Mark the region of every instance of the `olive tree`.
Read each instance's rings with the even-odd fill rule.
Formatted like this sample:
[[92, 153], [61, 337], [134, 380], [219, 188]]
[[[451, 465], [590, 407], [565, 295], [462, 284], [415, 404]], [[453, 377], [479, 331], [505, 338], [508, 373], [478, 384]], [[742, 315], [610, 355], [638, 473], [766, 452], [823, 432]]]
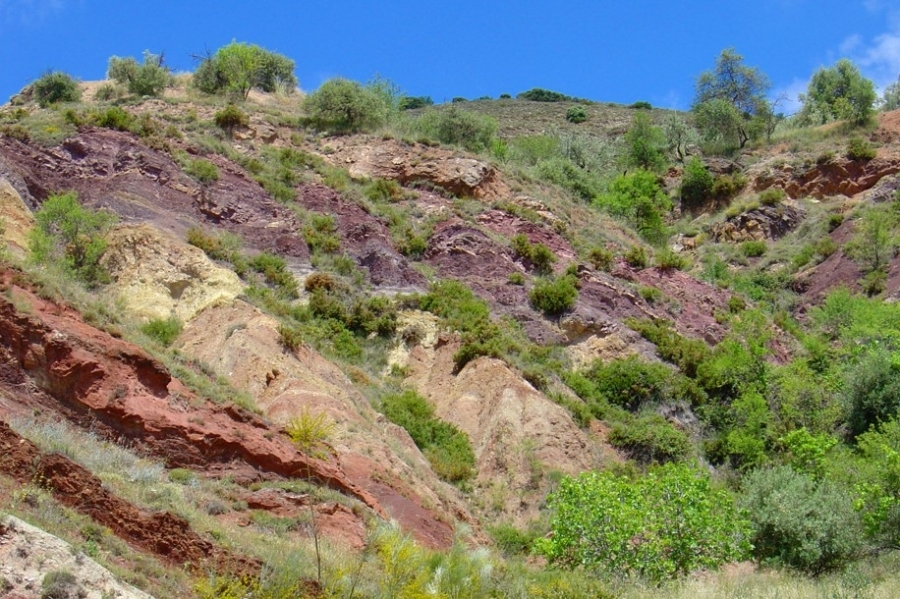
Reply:
[[143, 57], [143, 63], [139, 64], [133, 57], [122, 58], [114, 55], [109, 59], [107, 76], [127, 88], [129, 92], [141, 96], [160, 96], [166, 88], [172, 83], [173, 79], [169, 68], [164, 65], [163, 54], [157, 55], [145, 50]]
[[713, 70], [702, 73], [697, 80], [695, 101], [692, 110], [695, 115], [697, 127], [707, 140], [721, 140], [742, 147], [750, 140], [759, 137], [765, 130], [765, 123], [773, 117], [772, 110], [765, 96], [770, 87], [769, 79], [756, 67], [745, 66], [742, 57], [732, 47], [721, 51]]
[[865, 124], [871, 116], [876, 98], [874, 83], [862, 76], [856, 66], [848, 59], [841, 59], [832, 67], [819, 69], [810, 80], [806, 94], [801, 94], [800, 99], [803, 104], [801, 116], [804, 121], [814, 124], [821, 124], [835, 120], [848, 120], [858, 124]]

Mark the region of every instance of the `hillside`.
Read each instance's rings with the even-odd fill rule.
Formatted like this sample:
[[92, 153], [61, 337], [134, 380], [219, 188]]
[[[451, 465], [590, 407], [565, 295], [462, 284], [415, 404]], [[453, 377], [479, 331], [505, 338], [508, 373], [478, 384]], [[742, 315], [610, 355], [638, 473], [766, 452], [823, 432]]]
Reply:
[[[638, 128], [691, 127], [691, 114], [594, 103], [481, 100], [392, 112], [351, 132], [319, 119], [299, 93], [253, 91], [240, 100], [200, 92], [182, 75], [156, 97], [137, 97], [107, 82], [81, 83], [81, 100], [40, 106], [31, 87], [0, 109], [0, 211], [4, 244], [0, 276], [0, 511], [59, 537], [91, 560], [85, 593], [167, 597], [408, 596], [666, 596], [781, 583], [811, 593], [849, 589], [848, 565], [880, 596], [891, 596], [900, 487], [896, 484], [898, 354], [900, 111], [878, 113], [868, 125], [781, 126], [745, 147], [721, 152], [693, 137], [658, 150], [663, 163], [652, 170], [622, 163]], [[564, 547], [567, 500], [586, 513], [606, 492], [635, 511], [605, 517], [622, 534], [620, 550]], [[719, 506], [691, 531], [694, 546], [682, 556], [638, 522], [640, 513], [664, 512], [682, 497], [693, 506]], [[39, 596], [39, 577], [80, 568], [55, 556], [43, 571], [0, 567], [0, 597]], [[767, 538], [768, 486], [791, 490], [787, 503], [807, 507], [808, 530], [778, 521]], [[0, 555], [15, 533], [38, 534], [12, 518], [0, 527]], [[685, 191], [699, 168], [710, 187], [696, 198]], [[114, 591], [94, 567], [140, 590]], [[669, 478], [681, 486], [643, 508]], [[601, 566], [603, 555], [616, 553], [640, 560]]]

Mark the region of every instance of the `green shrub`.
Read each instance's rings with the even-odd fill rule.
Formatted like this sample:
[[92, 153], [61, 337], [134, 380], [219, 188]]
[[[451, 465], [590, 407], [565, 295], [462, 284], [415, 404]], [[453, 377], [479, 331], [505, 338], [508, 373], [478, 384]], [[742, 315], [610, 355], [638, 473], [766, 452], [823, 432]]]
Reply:
[[422, 108], [433, 105], [434, 103], [433, 99], [429, 96], [420, 96], [416, 97], [410, 96], [404, 96], [399, 99], [399, 110], [410, 110]]
[[143, 55], [143, 63], [139, 64], [133, 57], [122, 58], [114, 56], [109, 59], [107, 77], [126, 87], [129, 92], [140, 96], [161, 96], [166, 88], [172, 84], [174, 80], [169, 69], [163, 63], [163, 56], [145, 51]]
[[649, 474], [634, 479], [605, 472], [587, 472], [575, 477], [565, 477], [547, 500], [552, 510], [551, 534], [538, 541], [538, 550], [554, 564], [573, 569], [580, 567], [597, 568], [610, 575], [620, 577], [640, 576], [655, 581], [682, 576], [696, 570], [715, 568], [722, 564], [743, 559], [749, 554], [748, 523], [736, 508], [728, 491], [712, 489], [708, 474], [681, 465], [669, 464], [649, 470]]
[[377, 128], [386, 122], [390, 107], [383, 102], [383, 98], [358, 82], [338, 77], [327, 80], [314, 92], [307, 96], [304, 102], [304, 109], [311, 124], [316, 128], [335, 133], [350, 133]]
[[303, 228], [303, 236], [309, 247], [312, 252], [320, 252], [326, 254], [333, 254], [339, 252], [341, 245], [340, 237], [337, 232], [337, 227], [333, 216], [329, 214], [323, 214], [313, 213], [310, 218], [310, 223]]
[[29, 243], [31, 259], [39, 263], [53, 262], [89, 286], [95, 286], [109, 281], [109, 274], [99, 262], [107, 246], [104, 236], [118, 219], [114, 214], [104, 211], [93, 211], [80, 205], [74, 192], [59, 195], [50, 195], [35, 213], [36, 226], [30, 234]]
[[644, 101], [638, 101], [630, 105], [629, 108], [641, 110], [651, 110], [652, 106], [650, 102]]
[[556, 261], [556, 257], [548, 247], [540, 243], [532, 244], [524, 234], [517, 234], [511, 239], [512, 248], [518, 257], [531, 263], [537, 273], [546, 275], [552, 272], [552, 266]]
[[624, 257], [627, 264], [634, 268], [642, 269], [648, 267], [648, 259], [647, 254], [643, 246], [631, 246], [625, 254]]
[[393, 202], [403, 199], [403, 190], [397, 181], [391, 179], [377, 178], [366, 186], [365, 193], [366, 197], [371, 200], [377, 202]]
[[630, 458], [643, 464], [675, 462], [687, 459], [691, 452], [691, 443], [687, 435], [658, 414], [646, 413], [626, 422], [613, 422], [607, 438], [608, 442]]
[[588, 254], [588, 259], [592, 266], [597, 270], [602, 270], [607, 271], [612, 267], [614, 256], [612, 252], [602, 247], [593, 247]]
[[123, 109], [117, 106], [113, 106], [101, 111], [93, 114], [91, 120], [97, 126], [122, 131], [130, 131], [134, 125], [134, 117], [129, 113]]
[[709, 355], [709, 346], [701, 340], [684, 337], [673, 329], [671, 321], [656, 321], [648, 319], [626, 319], [625, 324], [642, 335], [646, 339], [655, 345], [661, 358], [676, 365], [688, 377], [694, 378], [698, 367]]
[[850, 434], [854, 437], [868, 431], [871, 427], [895, 418], [900, 410], [900, 365], [889, 351], [879, 348], [862, 355], [855, 363], [849, 366], [844, 379], [844, 398], [849, 411], [847, 424]]
[[768, 246], [765, 240], [751, 240], [740, 243], [740, 249], [741, 253], [748, 257], [759, 257], [765, 254], [768, 248]]
[[109, 83], [99, 86], [95, 92], [94, 99], [98, 101], [110, 101], [120, 97], [121, 93], [118, 87]]
[[475, 458], [468, 437], [456, 427], [435, 417], [433, 408], [428, 401], [411, 389], [401, 393], [387, 395], [382, 399], [381, 410], [388, 419], [407, 430], [413, 440], [429, 461], [438, 476], [447, 481], [456, 483], [465, 481], [474, 475]]
[[526, 279], [523, 273], [517, 271], [511, 272], [508, 277], [508, 281], [510, 284], [522, 286], [526, 283]]
[[248, 266], [255, 271], [263, 275], [267, 282], [279, 289], [284, 296], [290, 298], [296, 298], [298, 291], [298, 283], [294, 277], [287, 268], [287, 264], [284, 258], [268, 252], [263, 252], [253, 257], [248, 263]]
[[749, 515], [753, 531], [751, 539], [756, 557], [762, 561], [791, 567], [814, 575], [841, 568], [859, 557], [862, 549], [863, 531], [859, 517], [854, 511], [850, 496], [831, 482], [814, 480], [810, 475], [798, 472], [787, 466], [779, 466], [774, 468], [753, 472], [745, 477], [740, 502]]
[[196, 88], [206, 93], [213, 94], [224, 93], [236, 99], [245, 100], [253, 88], [271, 93], [279, 90], [288, 93], [294, 90], [298, 82], [294, 74], [294, 61], [280, 54], [270, 52], [258, 46], [237, 42], [233, 42], [220, 48], [212, 55], [202, 61], [193, 75], [193, 83]]
[[703, 207], [707, 201], [713, 197], [713, 189], [714, 179], [700, 159], [694, 156], [687, 161], [684, 168], [680, 190], [681, 199], [683, 208], [690, 210]]
[[75, 576], [67, 570], [53, 570], [44, 575], [41, 585], [40, 599], [78, 599], [85, 596], [85, 592], [79, 585]]
[[549, 278], [538, 280], [529, 294], [529, 300], [532, 307], [536, 310], [540, 311], [549, 316], [558, 316], [573, 308], [578, 297], [577, 280], [574, 276], [564, 275], [557, 278]]
[[673, 250], [666, 248], [656, 254], [655, 258], [657, 267], [663, 270], [685, 270], [690, 266], [690, 262], [687, 257], [673, 251]]
[[610, 184], [607, 192], [596, 198], [595, 205], [615, 216], [622, 218], [637, 230], [641, 237], [650, 242], [660, 242], [665, 236], [665, 229], [662, 216], [672, 209], [672, 203], [660, 186], [656, 175], [646, 170], [638, 170], [633, 173], [619, 176]]
[[81, 91], [76, 81], [69, 74], [59, 71], [49, 71], [43, 75], [33, 83], [33, 88], [34, 98], [42, 108], [54, 104], [62, 102], [76, 102], [80, 100], [81, 96]]
[[660, 363], [652, 363], [633, 356], [611, 360], [607, 362], [596, 361], [584, 372], [584, 376], [593, 383], [598, 393], [612, 404], [635, 412], [643, 407], [655, 405], [679, 398], [674, 397], [672, 385], [675, 373], [672, 368]]
[[583, 106], [572, 106], [567, 109], [565, 117], [567, 121], [576, 124], [585, 122], [588, 118], [587, 112]]
[[736, 196], [746, 184], [746, 178], [740, 173], [735, 173], [731, 175], [721, 175], [714, 178], [712, 190], [712, 196], [721, 202], [728, 201]]
[[198, 159], [190, 160], [184, 168], [185, 173], [193, 178], [203, 185], [208, 185], [219, 180], [219, 171], [217, 166], [209, 160], [200, 158]]
[[182, 331], [182, 322], [177, 318], [173, 316], [166, 319], [153, 319], [141, 326], [141, 332], [166, 347], [170, 346], [180, 334]]
[[579, 99], [556, 92], [534, 87], [533, 89], [517, 94], [517, 99], [534, 101], [539, 102], [551, 102], [574, 101], [579, 101]]
[[445, 109], [430, 109], [426, 111], [413, 122], [414, 129], [420, 134], [437, 140], [444, 144], [461, 146], [470, 151], [475, 152], [490, 148], [498, 127], [497, 121], [488, 116], [465, 110], [456, 106], [452, 106]]
[[653, 304], [659, 303], [663, 297], [662, 291], [655, 287], [649, 286], [641, 286], [638, 290], [639, 295], [647, 302]]
[[758, 197], [759, 203], [764, 206], [776, 206], [782, 202], [783, 200], [787, 198], [787, 194], [784, 189], [776, 187], [772, 187], [761, 192]]
[[876, 150], [865, 140], [858, 137], [854, 137], [848, 142], [845, 156], [851, 160], [870, 160], [876, 157]]
[[843, 223], [844, 219], [843, 214], [838, 213], [834, 213], [828, 215], [828, 231], [832, 232], [836, 229]]
[[168, 477], [171, 482], [179, 484], [186, 485], [193, 483], [196, 479], [195, 475], [191, 470], [183, 468], [174, 468], [169, 471]]
[[249, 125], [249, 119], [245, 113], [233, 103], [229, 103], [226, 107], [216, 112], [214, 116], [214, 121], [216, 125], [227, 132], [231, 132], [236, 128]]
[[601, 187], [597, 177], [566, 158], [561, 156], [539, 161], [537, 165], [538, 176], [545, 181], [559, 186], [569, 191], [583, 200], [590, 201], [598, 194]]
[[658, 172], [666, 166], [666, 159], [664, 150], [666, 143], [665, 135], [660, 127], [654, 125], [648, 113], [644, 111], [639, 111], [634, 114], [631, 124], [624, 137], [625, 146], [623, 159], [626, 166]]

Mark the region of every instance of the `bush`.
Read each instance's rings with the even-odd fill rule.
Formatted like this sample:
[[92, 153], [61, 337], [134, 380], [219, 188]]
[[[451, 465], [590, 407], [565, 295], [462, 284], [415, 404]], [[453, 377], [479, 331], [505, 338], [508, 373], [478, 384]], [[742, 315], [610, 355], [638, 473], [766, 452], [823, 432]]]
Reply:
[[657, 267], [663, 270], [685, 270], [690, 266], [690, 262], [686, 257], [679, 254], [670, 249], [666, 248], [656, 255], [656, 263]]
[[36, 226], [30, 234], [29, 245], [32, 260], [40, 263], [53, 262], [89, 286], [94, 286], [108, 281], [109, 275], [99, 262], [106, 249], [105, 235], [118, 218], [112, 213], [87, 209], [80, 205], [74, 192], [59, 195], [50, 195], [35, 213]]
[[745, 478], [740, 503], [749, 515], [753, 531], [751, 539], [756, 557], [760, 560], [790, 567], [813, 574], [839, 569], [860, 556], [862, 547], [863, 531], [859, 517], [855, 512], [849, 495], [829, 481], [816, 481], [810, 475], [798, 472], [787, 466], [779, 466], [774, 468], [751, 473]]
[[413, 440], [429, 461], [438, 476], [444, 480], [455, 483], [465, 481], [474, 475], [475, 458], [468, 437], [456, 427], [435, 417], [433, 408], [426, 400], [414, 391], [409, 390], [398, 394], [392, 394], [383, 398], [380, 409], [388, 419], [407, 430]]
[[577, 280], [573, 275], [564, 275], [555, 279], [551, 278], [539, 280], [529, 294], [529, 300], [532, 307], [536, 310], [540, 311], [549, 316], [557, 316], [569, 310], [574, 306], [578, 296], [578, 292], [576, 284]]
[[768, 248], [766, 241], [762, 240], [751, 240], [740, 243], [740, 249], [741, 253], [748, 257], [759, 257], [765, 254]]
[[764, 206], [776, 206], [782, 202], [783, 200], [787, 198], [787, 194], [782, 188], [772, 187], [761, 192], [758, 197], [759, 203]]
[[625, 144], [624, 159], [626, 166], [653, 171], [659, 171], [665, 167], [666, 161], [664, 149], [666, 144], [666, 139], [662, 129], [654, 125], [649, 115], [644, 110], [635, 113], [630, 126], [624, 137]]
[[527, 261], [532, 264], [536, 272], [546, 275], [552, 272], [552, 265], [557, 261], [556, 257], [548, 247], [540, 243], [532, 244], [524, 234], [517, 234], [512, 239], [512, 248], [518, 257]]
[[698, 366], [708, 357], [710, 350], [706, 343], [701, 340], [684, 337], [672, 328], [672, 323], [668, 321], [661, 321], [630, 319], [626, 319], [625, 324], [642, 335], [646, 339], [655, 345], [661, 358], [676, 365], [688, 377], [695, 377]]
[[565, 477], [548, 499], [553, 513], [551, 521], [552, 534], [538, 541], [538, 550], [552, 562], [568, 568], [595, 567], [611, 575], [620, 577], [641, 576], [653, 581], [682, 576], [699, 569], [717, 567], [722, 564], [742, 559], [749, 553], [748, 524], [736, 508], [728, 491], [712, 489], [708, 475], [685, 466], [669, 464], [649, 470], [647, 475], [634, 479], [609, 473], [586, 472], [576, 477]]
[[672, 368], [663, 364], [647, 362], [633, 355], [628, 357], [611, 360], [607, 362], [596, 361], [584, 372], [584, 376], [593, 383], [598, 393], [609, 402], [634, 412], [646, 406], [656, 405], [675, 399], [672, 384], [675, 373]]
[[333, 216], [329, 214], [312, 214], [309, 224], [303, 228], [303, 236], [309, 247], [312, 252], [320, 252], [326, 254], [332, 254], [336, 253], [340, 250], [341, 240], [337, 232], [337, 227]]
[[658, 414], [647, 413], [625, 422], [613, 422], [607, 438], [610, 444], [621, 451], [630, 458], [642, 464], [676, 462], [687, 459], [691, 452], [691, 442], [687, 435]]
[[849, 411], [847, 424], [850, 434], [854, 437], [866, 432], [872, 427], [896, 417], [900, 408], [900, 366], [889, 351], [879, 348], [862, 355], [857, 362], [849, 367], [844, 379], [844, 398]]
[[645, 268], [649, 265], [647, 254], [643, 246], [631, 246], [625, 254], [624, 257], [627, 264], [631, 267], [641, 269]]
[[517, 99], [534, 101], [539, 102], [551, 102], [574, 101], [579, 101], [579, 99], [565, 95], [561, 93], [538, 88], [533, 88], [533, 89], [517, 94]]
[[854, 137], [848, 142], [845, 156], [851, 160], [870, 160], [875, 158], [876, 154], [876, 150], [865, 140], [858, 137]]
[[576, 124], [580, 123], [585, 122], [588, 118], [587, 112], [583, 106], [572, 106], [567, 109], [565, 117], [567, 121]]
[[581, 168], [567, 158], [561, 157], [555, 157], [540, 161], [537, 165], [538, 176], [545, 181], [558, 185], [574, 194], [583, 200], [590, 201], [597, 195], [601, 187], [597, 177], [589, 172]]
[[247, 126], [249, 122], [247, 115], [239, 108], [233, 104], [229, 104], [224, 108], [214, 114], [214, 121], [216, 125], [227, 132], [230, 132], [239, 127]]
[[43, 599], [78, 599], [86, 595], [84, 591], [79, 585], [75, 576], [67, 570], [52, 570], [46, 574], [42, 580], [40, 598]]
[[141, 332], [166, 347], [170, 346], [180, 334], [182, 331], [182, 322], [177, 318], [173, 316], [166, 319], [154, 319], [149, 321], [140, 328]]
[[375, 202], [392, 202], [400, 200], [404, 197], [403, 189], [397, 181], [391, 179], [377, 178], [366, 187], [365, 192], [366, 197]]
[[122, 58], [114, 56], [109, 59], [107, 77], [124, 86], [131, 93], [140, 96], [161, 96], [165, 90], [174, 80], [168, 68], [163, 63], [163, 56], [145, 51], [143, 55], [143, 64], [139, 64], [133, 57]]
[[650, 102], [644, 101], [638, 101], [630, 105], [629, 108], [641, 110], [651, 110], [652, 106]]
[[258, 46], [237, 42], [233, 42], [220, 48], [212, 55], [202, 61], [193, 76], [194, 86], [206, 93], [213, 94], [224, 93], [241, 100], [246, 99], [251, 89], [255, 88], [270, 93], [277, 91], [291, 92], [298, 85], [294, 73], [294, 61], [280, 54], [270, 52]]
[[134, 117], [129, 113], [123, 109], [117, 106], [113, 106], [101, 111], [93, 114], [91, 118], [92, 122], [97, 126], [120, 131], [130, 131], [134, 125]]
[[656, 176], [651, 172], [644, 170], [638, 170], [633, 173], [619, 176], [610, 184], [607, 192], [599, 196], [595, 201], [595, 205], [615, 216], [622, 218], [630, 225], [635, 228], [642, 238], [650, 242], [660, 242], [666, 235], [662, 216], [672, 208], [671, 202], [660, 186]]
[[691, 157], [685, 165], [680, 190], [682, 207], [689, 210], [702, 207], [712, 196], [714, 182], [713, 177], [699, 158]]
[[614, 257], [612, 252], [602, 247], [595, 247], [590, 250], [588, 254], [588, 260], [596, 270], [601, 270], [608, 271], [612, 266]]
[[55, 103], [66, 102], [76, 102], [80, 100], [81, 96], [81, 91], [76, 81], [69, 74], [59, 71], [49, 71], [43, 75], [33, 83], [34, 96], [39, 105], [43, 108]]
[[737, 173], [730, 175], [722, 175], [715, 177], [713, 184], [712, 193], [713, 197], [722, 202], [730, 200], [736, 196], [746, 184], [746, 180], [742, 174]]
[[399, 110], [410, 110], [422, 108], [433, 105], [434, 103], [433, 99], [429, 96], [420, 96], [416, 97], [404, 96], [399, 99]]
[[184, 168], [185, 173], [193, 178], [203, 185], [211, 184], [219, 179], [219, 171], [216, 165], [208, 160], [202, 158], [189, 161]]
[[444, 144], [461, 146], [472, 152], [477, 152], [491, 147], [493, 139], [498, 127], [497, 121], [490, 117], [462, 109], [456, 106], [452, 106], [446, 109], [430, 109], [415, 120], [413, 126], [420, 134], [437, 140]]
[[316, 128], [335, 133], [352, 133], [365, 130], [372, 130], [384, 124], [387, 118], [389, 107], [385, 105], [380, 96], [357, 82], [338, 77], [327, 80], [314, 92], [304, 99], [304, 108], [311, 124]]

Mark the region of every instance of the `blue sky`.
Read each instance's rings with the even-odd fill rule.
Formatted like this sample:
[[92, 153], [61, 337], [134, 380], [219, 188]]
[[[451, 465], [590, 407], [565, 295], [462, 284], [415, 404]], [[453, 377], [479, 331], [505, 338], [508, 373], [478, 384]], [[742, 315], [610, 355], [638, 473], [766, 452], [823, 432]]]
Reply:
[[759, 67], [772, 80], [773, 96], [785, 92], [792, 100], [786, 111], [791, 112], [814, 70], [849, 56], [879, 88], [896, 80], [900, 71], [900, 0], [718, 0], [547, 1], [467, 0], [432, 2], [428, 0], [235, 1], [0, 0], [0, 103], [48, 69], [62, 69], [84, 80], [103, 79], [109, 55], [138, 56], [145, 50], [164, 51], [168, 63], [177, 71], [194, 70], [193, 58], [234, 40], [252, 42], [295, 59], [301, 88], [312, 91], [327, 78], [338, 75], [366, 82], [376, 74], [389, 78], [411, 95], [429, 95], [439, 102], [455, 97], [495, 96], [541, 87], [595, 100], [628, 103], [643, 100], [662, 107], [689, 108], [696, 76], [712, 66], [721, 49], [733, 46], [749, 65]]

